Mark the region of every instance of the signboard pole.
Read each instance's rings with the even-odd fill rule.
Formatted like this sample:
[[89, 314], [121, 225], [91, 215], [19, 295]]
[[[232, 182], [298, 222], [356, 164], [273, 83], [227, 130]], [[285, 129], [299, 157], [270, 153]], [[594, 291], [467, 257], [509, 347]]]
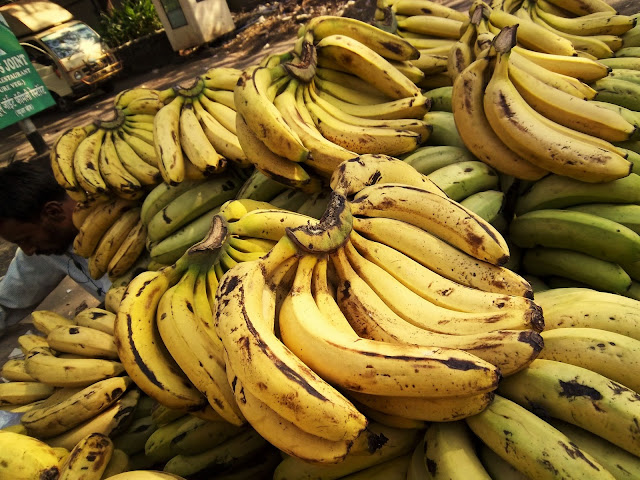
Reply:
[[19, 126], [38, 155], [46, 153], [49, 149], [49, 147], [40, 133], [30, 118], [26, 118], [17, 122]]

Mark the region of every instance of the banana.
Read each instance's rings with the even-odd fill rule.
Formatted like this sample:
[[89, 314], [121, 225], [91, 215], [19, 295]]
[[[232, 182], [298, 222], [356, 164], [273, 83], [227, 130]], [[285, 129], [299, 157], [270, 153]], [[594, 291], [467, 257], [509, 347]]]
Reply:
[[322, 175], [329, 176], [342, 161], [353, 158], [356, 154], [326, 139], [318, 130], [305, 106], [302, 94], [302, 87], [296, 79], [289, 81], [286, 87], [274, 100], [274, 104], [281, 114], [284, 120], [298, 136], [303, 144], [312, 153], [304, 163]]
[[548, 422], [565, 435], [582, 450], [591, 455], [613, 475], [617, 479], [630, 479], [638, 475], [640, 466], [637, 457], [605, 440], [602, 438], [572, 424], [555, 419], [549, 419]]
[[53, 173], [56, 180], [68, 193], [73, 198], [79, 201], [85, 201], [86, 195], [78, 182], [74, 168], [74, 158], [75, 152], [81, 142], [91, 133], [95, 130], [95, 126], [91, 125], [81, 127], [74, 127], [67, 130], [59, 135], [51, 149], [50, 157]]
[[254, 169], [249, 178], [244, 183], [238, 192], [236, 196], [237, 199], [250, 199], [258, 201], [263, 201], [267, 202], [286, 190], [286, 186], [273, 180], [260, 172], [259, 170]]
[[0, 431], [0, 464], [0, 474], [7, 479], [22, 480], [46, 480], [59, 478], [60, 471], [58, 458], [54, 450], [47, 444], [37, 439], [24, 435], [12, 432]]
[[21, 419], [29, 434], [41, 438], [45, 438], [58, 435], [95, 416], [109, 407], [119, 398], [120, 398], [131, 384], [130, 377], [114, 377], [99, 381], [84, 388], [64, 388], [69, 393], [55, 403], [36, 408], [24, 414]]
[[242, 72], [236, 68], [228, 67], [214, 67], [206, 71], [202, 76], [205, 88], [220, 89], [232, 91], [234, 88]]
[[509, 235], [513, 242], [520, 247], [527, 248], [538, 246], [572, 250], [584, 253], [602, 260], [618, 263], [628, 263], [640, 260], [640, 237], [637, 233], [621, 224], [609, 219], [592, 214], [574, 210], [542, 209], [523, 214], [515, 218], [511, 223]]
[[[275, 290], [269, 287], [267, 281], [275, 267], [295, 255], [295, 246], [285, 237], [272, 249], [268, 255], [257, 261], [240, 263], [228, 274], [224, 276], [218, 288], [218, 301], [216, 309], [216, 329], [228, 355], [228, 363], [247, 389], [263, 402], [275, 410], [282, 416], [306, 432], [332, 441], [341, 440], [351, 441], [359, 436], [366, 426], [366, 419], [345, 398], [306, 367], [300, 368], [304, 364], [283, 345], [273, 333], [275, 317]], [[242, 349], [231, 348], [241, 336], [247, 340]], [[281, 399], [293, 391], [297, 392], [292, 401], [284, 403]], [[260, 388], [260, 384], [268, 379], [270, 387], [266, 390]], [[268, 303], [264, 306], [263, 295]], [[264, 318], [265, 314], [272, 318]]]
[[428, 177], [439, 187], [453, 200], [459, 202], [473, 194], [487, 190], [495, 189], [499, 187], [499, 181], [497, 173], [483, 162], [475, 161], [469, 162], [462, 162], [443, 167], [429, 174]]
[[394, 128], [400, 130], [408, 130], [421, 134], [421, 142], [426, 141], [431, 133], [431, 128], [421, 120], [415, 119], [390, 119], [386, 120], [370, 119], [366, 119], [346, 113], [332, 104], [318, 97], [314, 88], [310, 87], [308, 90], [309, 98], [321, 108], [337, 119], [348, 124], [356, 125], [365, 127]]
[[[313, 80], [314, 85], [321, 91], [348, 104], [360, 105], [371, 108], [376, 105], [390, 103], [394, 101], [400, 101], [404, 99], [394, 100], [381, 92], [375, 92], [376, 88], [372, 88], [367, 91], [352, 88], [332, 81], [326, 80], [319, 76], [315, 76]], [[341, 68], [332, 62], [331, 67]], [[322, 64], [325, 62], [320, 59], [318, 63]], [[403, 97], [406, 99], [411, 97]]]
[[[529, 299], [514, 295], [497, 294], [480, 290], [476, 288], [469, 288], [451, 281], [426, 268], [402, 253], [381, 243], [369, 240], [353, 232], [350, 239], [360, 254], [386, 271], [411, 290], [427, 300], [441, 307], [462, 312], [491, 312], [496, 313], [509, 310], [525, 312], [530, 311], [531, 315], [530, 324], [525, 322], [526, 328], [533, 328], [539, 330], [542, 326], [537, 309]], [[511, 329], [517, 329], [516, 325], [522, 325], [522, 319], [515, 324], [505, 324], [502, 328]]]
[[99, 128], [82, 139], [75, 150], [73, 158], [73, 168], [79, 186], [90, 195], [99, 195], [104, 193], [109, 189], [100, 174], [99, 165], [99, 156], [106, 130]]
[[380, 91], [394, 99], [416, 96], [420, 94], [419, 88], [392, 65], [384, 58], [361, 42], [347, 36], [334, 34], [322, 38], [316, 45], [319, 59], [325, 57], [336, 63], [342, 68], [352, 73], [376, 87]]
[[483, 103], [486, 73], [490, 64], [490, 57], [484, 57], [476, 60], [457, 77], [454, 83], [452, 94], [452, 112], [460, 136], [469, 150], [481, 160], [503, 173], [527, 180], [536, 180], [545, 175], [546, 171], [521, 157], [511, 150], [494, 132], [484, 112]]
[[593, 204], [576, 205], [566, 208], [566, 210], [574, 211], [592, 214], [621, 224], [637, 233], [640, 233], [640, 209], [640, 205], [630, 204], [593, 203]]
[[110, 278], [116, 278], [125, 274], [130, 268], [134, 266], [137, 260], [144, 251], [147, 234], [146, 226], [139, 219], [136, 225], [130, 231], [112, 257], [107, 266], [107, 272]]
[[306, 24], [304, 32], [311, 32], [315, 44], [324, 38], [331, 35], [338, 34], [345, 35], [362, 43], [382, 57], [391, 60], [409, 60], [415, 58], [417, 55], [416, 49], [405, 41], [390, 33], [375, 27], [369, 24], [352, 18], [336, 16], [316, 16]]
[[194, 422], [202, 423], [201, 420], [188, 414], [184, 414], [179, 417], [163, 423], [157, 427], [142, 446], [145, 455], [151, 459], [154, 463], [165, 462], [177, 454], [173, 450], [173, 441], [179, 439], [179, 431], [183, 425], [189, 425], [193, 426]]
[[191, 99], [182, 105], [179, 121], [179, 142], [188, 160], [195, 165], [197, 169], [201, 171], [206, 175], [212, 174], [222, 170], [226, 166], [226, 162], [223, 156], [215, 149], [202, 126], [196, 114]]
[[247, 389], [243, 385], [231, 369], [227, 369], [227, 374], [239, 407], [253, 428], [264, 438], [283, 452], [304, 460], [323, 463], [334, 463], [343, 459], [352, 447], [352, 442], [328, 440], [308, 433], [284, 418], [257, 398]]
[[509, 463], [504, 460], [490, 449], [486, 444], [482, 443], [479, 446], [479, 450], [478, 454], [480, 459], [488, 474], [495, 480], [528, 480], [529, 478], [520, 472]]
[[584, 99], [591, 100], [597, 95], [597, 91], [582, 81], [569, 75], [555, 72], [545, 66], [540, 65], [531, 59], [520, 50], [517, 50], [517, 45], [513, 47], [511, 55], [509, 59], [509, 70], [520, 70], [553, 87], [579, 98]]
[[101, 380], [121, 374], [124, 370], [122, 364], [111, 360], [87, 358], [57, 358], [49, 348], [40, 347], [31, 351], [26, 359], [26, 370], [34, 379], [52, 386], [65, 387], [86, 386]]
[[[522, 299], [520, 308], [509, 308], [504, 302], [509, 299], [502, 297], [502, 302], [493, 300], [492, 304], [477, 307], [478, 311], [463, 312], [443, 307], [420, 296], [395, 277], [377, 264], [361, 256], [351, 244], [347, 242], [345, 249], [352, 268], [383, 301], [398, 315], [408, 322], [420, 328], [437, 333], [455, 335], [471, 335], [509, 329], [519, 330], [526, 329], [542, 330], [543, 324], [541, 311], [528, 300]], [[370, 241], [356, 238], [356, 242], [361, 243]], [[501, 305], [504, 310], [499, 312], [495, 305]], [[429, 313], [428, 317], [420, 316], [420, 312]], [[488, 300], [492, 299], [492, 295], [483, 295]], [[511, 304], [517, 304], [519, 300], [513, 299]]]
[[89, 272], [92, 278], [97, 279], [101, 277], [107, 272], [109, 263], [131, 231], [139, 222], [140, 207], [136, 207], [124, 212], [120, 218], [116, 219], [112, 225], [108, 228], [96, 246], [95, 249], [89, 258]]
[[80, 326], [72, 326], [70, 327], [60, 327], [53, 330], [47, 335], [47, 341], [50, 347], [59, 352], [68, 353], [94, 358], [105, 358], [117, 360], [118, 358], [114, 342], [113, 335], [101, 331], [90, 327]]
[[610, 73], [609, 72], [609, 77], [616, 78], [629, 81], [635, 83], [640, 82], [640, 73], [638, 70], [624, 69], [612, 69]]
[[291, 161], [272, 152], [255, 134], [249, 127], [242, 115], [237, 115], [237, 131], [238, 139], [247, 157], [261, 173], [277, 182], [281, 183], [287, 187], [299, 189], [307, 193], [312, 193], [321, 189], [319, 179], [309, 174], [300, 163]]
[[103, 472], [102, 478], [106, 479], [114, 476], [123, 472], [126, 472], [129, 468], [129, 457], [126, 453], [119, 449], [114, 448], [110, 459], [105, 468]]
[[[37, 330], [46, 335], [54, 329], [60, 326], [69, 326], [74, 325], [73, 321], [55, 312], [47, 310], [34, 310], [31, 315], [33, 325]], [[25, 338], [24, 341], [35, 340], [36, 344], [32, 341], [30, 346], [25, 348], [30, 349], [36, 346], [45, 346], [42, 341], [37, 339]], [[22, 336], [17, 339], [20, 342]]]
[[141, 157], [123, 137], [119, 133], [112, 136], [118, 157], [125, 169], [139, 181], [142, 185], [153, 186], [159, 183], [161, 179], [160, 170], [155, 166], [144, 161]]
[[[125, 431], [113, 438], [114, 447], [122, 451], [128, 455], [133, 455], [137, 453], [144, 452], [145, 444], [149, 437], [157, 430], [158, 426], [152, 419], [150, 415], [143, 417], [134, 419]], [[137, 408], [134, 416], [138, 411]]]
[[366, 104], [356, 103], [352, 103], [343, 100], [321, 89], [319, 80], [315, 78], [314, 83], [318, 88], [316, 91], [317, 96], [331, 103], [336, 107], [347, 113], [364, 118], [381, 119], [381, 120], [403, 118], [420, 118], [427, 113], [429, 106], [426, 98], [416, 97], [407, 97], [382, 103]]
[[636, 127], [628, 122], [619, 114], [613, 111], [603, 112], [601, 108], [590, 102], [578, 99], [572, 95], [552, 87], [521, 70], [515, 69], [510, 69], [509, 74], [513, 83], [526, 102], [539, 113], [551, 120], [572, 129], [610, 141], [622, 141], [627, 140], [635, 133]]
[[157, 319], [158, 330], [167, 348], [174, 359], [197, 389], [203, 393], [214, 410], [228, 422], [234, 425], [242, 425], [244, 420], [238, 409], [226, 379], [224, 367], [220, 360], [219, 346], [212, 341], [199, 322], [193, 311], [195, 281], [200, 269], [199, 267], [190, 267], [179, 282], [164, 294], [158, 306]]
[[136, 123], [141, 124], [152, 125], [154, 120], [155, 115], [151, 114], [132, 114], [134, 115], [129, 115], [125, 117], [125, 122], [130, 123]]
[[590, 83], [605, 77], [609, 74], [610, 68], [598, 61], [578, 56], [569, 57], [562, 55], [556, 55], [539, 52], [516, 46], [513, 49], [514, 56], [520, 56], [547, 70], [563, 75], [573, 77], [586, 83]]
[[411, 456], [407, 454], [378, 464], [342, 478], [346, 480], [363, 480], [370, 479], [375, 480], [379, 479], [398, 480], [406, 480]]
[[[361, 190], [350, 204], [353, 215], [373, 217], [385, 217], [407, 222], [432, 234], [456, 247], [462, 251], [478, 259], [497, 265], [503, 264], [509, 259], [509, 251], [505, 241], [496, 230], [482, 219], [450, 199], [421, 188], [404, 186], [400, 184], [372, 185]], [[472, 237], [476, 240], [472, 243], [468, 240]]]
[[140, 158], [150, 166], [157, 169], [159, 160], [154, 145], [155, 144], [153, 131], [148, 132], [147, 139], [143, 139], [126, 131], [126, 129], [118, 131], [118, 134], [133, 150]]
[[[511, 401], [500, 396], [496, 396], [493, 402], [481, 413], [465, 420], [473, 432], [495, 453], [529, 478], [549, 479], [561, 476], [568, 478], [594, 478], [613, 479], [612, 475], [608, 472], [588, 454], [581, 450], [564, 435], [543, 420]], [[541, 444], [534, 441], [542, 438], [546, 440]]]
[[112, 225], [128, 211], [134, 207], [134, 203], [124, 199], [114, 199], [114, 200], [100, 204], [87, 216], [74, 240], [73, 245], [75, 253], [83, 257], [87, 258], [92, 255], [95, 251], [102, 238]]
[[151, 241], [159, 241], [170, 235], [191, 221], [214, 208], [235, 197], [241, 185], [239, 179], [229, 174], [222, 174], [200, 183], [172, 200], [152, 217], [147, 226], [147, 238]]
[[114, 334], [120, 359], [129, 376], [145, 393], [170, 408], [179, 409], [195, 409], [204, 405], [205, 399], [187, 379], [166, 350], [157, 331], [155, 319], [157, 306], [163, 294], [177, 279], [178, 272], [170, 267], [161, 271], [141, 273], [130, 282], [120, 304], [117, 314]]
[[189, 455], [177, 455], [170, 459], [164, 466], [164, 471], [167, 472], [186, 476], [194, 474], [207, 468], [220, 469], [228, 465], [236, 465], [252, 461], [257, 453], [264, 449], [268, 443], [254, 430], [250, 428], [229, 439], [221, 444], [197, 454]]
[[200, 122], [202, 130], [215, 150], [227, 159], [235, 162], [244, 167], [251, 165], [243, 151], [235, 133], [235, 113], [234, 116], [234, 132], [230, 131], [222, 124], [210, 113], [206, 110], [198, 99], [194, 99], [193, 106], [197, 120]]
[[604, 1], [600, 0], [588, 0], [584, 1], [568, 0], [548, 0], [548, 2], [554, 5], [574, 14], [574, 15], [581, 16], [599, 12], [603, 12], [613, 14], [617, 13], [614, 8]]
[[214, 208], [182, 227], [167, 237], [154, 244], [150, 250], [151, 258], [162, 264], [170, 265], [176, 262], [189, 248], [205, 238], [210, 227], [213, 217], [218, 214], [220, 208]]
[[588, 203], [602, 203], [631, 204], [640, 203], [640, 198], [637, 194], [640, 183], [640, 176], [632, 173], [626, 177], [602, 184], [592, 184], [557, 175], [550, 175], [536, 183], [519, 197], [516, 203], [516, 214], [520, 215], [533, 210], [561, 208]]
[[620, 155], [591, 143], [589, 135], [577, 136], [575, 131], [550, 121], [531, 108], [522, 97], [508, 77], [509, 50], [514, 39], [515, 30], [503, 30], [503, 36], [494, 43], [499, 52], [496, 67], [487, 86], [484, 99], [484, 109], [488, 120], [495, 133], [513, 150], [535, 165], [555, 173], [590, 182], [603, 182], [627, 176], [630, 171], [631, 164]]
[[186, 480], [182, 477], [164, 472], [154, 470], [147, 470], [153, 465], [149, 465], [148, 460], [143, 456], [139, 457], [135, 456], [130, 459], [129, 465], [138, 466], [143, 469], [131, 470], [116, 475], [110, 478], [113, 480]]
[[406, 162], [384, 155], [365, 154], [343, 162], [331, 177], [330, 185], [333, 190], [345, 196], [350, 197], [369, 185], [395, 183], [418, 187], [444, 195], [434, 183]]
[[95, 433], [99, 433], [109, 437], [114, 436], [126, 427], [132, 419], [132, 414], [135, 409], [136, 404], [140, 396], [139, 390], [133, 389], [126, 393], [117, 400], [108, 408], [86, 421], [57, 436], [48, 438], [47, 443], [54, 447], [62, 447], [71, 450], [84, 438], [90, 434]]
[[242, 427], [236, 427], [230, 426], [226, 421], [207, 421], [195, 417], [190, 421], [185, 422], [178, 430], [177, 434], [171, 442], [172, 450], [178, 454], [190, 455], [199, 453], [215, 446], [242, 432]]
[[612, 58], [599, 59], [598, 61], [603, 64], [613, 69], [625, 69], [640, 70], [640, 60], [636, 57], [616, 57]]
[[636, 21], [633, 17], [625, 15], [619, 15], [612, 13], [609, 15], [585, 15], [572, 18], [561, 17], [536, 7], [536, 14], [545, 22], [553, 27], [566, 33], [583, 36], [609, 34], [612, 35], [622, 35], [635, 26]]
[[59, 480], [97, 480], [101, 479], [114, 450], [113, 443], [109, 437], [100, 433], [91, 433], [75, 445], [71, 451], [67, 459], [62, 465]]
[[475, 157], [469, 151], [464, 148], [449, 146], [423, 146], [418, 148], [413, 152], [407, 155], [402, 156], [402, 160], [410, 165], [416, 170], [424, 175], [428, 175], [438, 169], [455, 163], [475, 160]]
[[143, 223], [148, 225], [153, 216], [173, 200], [183, 193], [201, 183], [198, 181], [184, 181], [177, 185], [173, 186], [163, 182], [152, 189], [147, 195], [142, 203], [140, 216]]
[[100, 172], [106, 184], [120, 197], [134, 200], [141, 197], [143, 193], [141, 191], [142, 186], [135, 176], [131, 175], [122, 164], [119, 157], [112, 139], [112, 132], [107, 132], [99, 157], [99, 166]]
[[460, 202], [462, 206], [478, 215], [486, 221], [492, 224], [499, 216], [502, 211], [505, 201], [505, 196], [503, 192], [496, 190], [486, 190], [470, 195]]
[[[37, 347], [47, 347], [49, 346], [45, 337], [33, 334], [25, 334], [18, 337], [18, 345], [20, 349], [25, 356], [33, 349]], [[46, 328], [50, 331], [57, 328], [56, 318], [51, 315], [52, 323], [51, 321], [51, 326]], [[39, 317], [47, 314], [49, 312], [43, 311], [38, 311], [35, 317]], [[64, 324], [61, 321], [60, 324]]]
[[[421, 56], [417, 59], [410, 62], [414, 67], [419, 69], [423, 74], [423, 78], [427, 78], [432, 75], [442, 74], [446, 74], [449, 59], [448, 55], [444, 54], [433, 53], [432, 51], [426, 50], [419, 50]], [[416, 79], [415, 83], [420, 83], [421, 79]]]
[[[122, 130], [133, 137], [136, 137], [144, 141], [152, 147], [154, 142], [153, 135], [153, 123], [132, 122], [126, 121], [122, 127]], [[155, 155], [155, 149], [154, 151], [154, 157]]]
[[522, 263], [526, 272], [533, 275], [542, 276], [556, 275], [580, 282], [598, 290], [622, 294], [629, 289], [631, 282], [629, 275], [617, 264], [596, 258], [586, 254], [572, 250], [540, 247], [536, 247], [525, 251]]
[[206, 95], [206, 87], [205, 90], [205, 94], [200, 96], [198, 99], [199, 102], [209, 114], [223, 126], [227, 130], [235, 135], [236, 133], [236, 109], [212, 100]]
[[234, 91], [234, 96], [238, 117], [242, 117], [256, 137], [261, 141], [275, 154], [295, 162], [302, 162], [308, 157], [309, 153], [293, 130], [284, 121], [282, 116], [267, 94], [268, 87], [274, 82], [286, 76], [286, 70], [281, 66], [271, 68], [263, 67], [252, 67], [243, 72]]
[[399, 0], [392, 3], [392, 10], [398, 15], [412, 16], [417, 15], [431, 15], [439, 17], [455, 19], [461, 22], [468, 20], [468, 16], [463, 12], [458, 11], [444, 5], [428, 0]]
[[447, 67], [447, 73], [451, 78], [453, 82], [460, 73], [472, 63], [475, 59], [474, 46], [477, 36], [477, 25], [482, 17], [482, 10], [477, 8], [477, 14], [474, 10], [471, 20], [463, 29], [460, 39], [455, 43], [447, 54], [448, 58]]
[[47, 384], [36, 381], [8, 381], [10, 382], [0, 383], [0, 405], [23, 405], [47, 398], [52, 394], [54, 390], [52, 386]]
[[501, 29], [511, 26], [518, 25], [518, 42], [522, 44], [525, 48], [546, 53], [561, 55], [572, 56], [577, 53], [571, 41], [557, 34], [534, 22], [530, 17], [522, 18], [495, 8], [490, 11], [489, 19], [490, 23]]
[[425, 435], [425, 441], [424, 460], [429, 467], [429, 471], [433, 472], [432, 478], [436, 480], [454, 478], [471, 478], [481, 480], [492, 480], [477, 455], [473, 444], [473, 436], [466, 424], [461, 421], [442, 423], [433, 423], [427, 429]]
[[606, 102], [624, 107], [628, 109], [636, 111], [640, 110], [640, 102], [637, 96], [640, 92], [640, 85], [626, 79], [618, 78], [612, 76], [603, 78], [592, 83], [593, 88], [597, 91], [596, 101]]
[[234, 111], [238, 111], [235, 105], [235, 95], [233, 90], [230, 91], [226, 90], [219, 90], [204, 88], [203, 91], [206, 97], [215, 102], [225, 106]]
[[99, 205], [105, 201], [105, 198], [95, 197], [97, 198], [88, 199], [84, 201], [76, 203], [73, 210], [72, 215], [72, 222], [75, 227], [79, 230], [82, 224], [89, 214]]
[[158, 167], [164, 182], [173, 185], [181, 183], [185, 178], [184, 156], [180, 144], [180, 114], [185, 97], [178, 95], [158, 111], [154, 119], [154, 132], [155, 147], [158, 159]]
[[27, 382], [36, 381], [26, 371], [25, 363], [24, 359], [8, 359], [2, 366], [0, 370], [0, 376], [5, 379], [12, 382]]
[[600, 374], [637, 392], [640, 389], [640, 385], [633, 374], [633, 366], [638, 363], [639, 341], [621, 334], [593, 328], [580, 328], [580, 327], [552, 329], [542, 334], [546, 346], [538, 358], [563, 362], [585, 368]]
[[638, 420], [637, 393], [599, 374], [584, 368], [557, 361], [539, 359], [535, 361], [525, 370], [501, 382], [499, 389], [500, 394], [527, 408], [531, 408], [535, 405], [549, 416], [563, 420], [585, 429], [603, 438], [637, 456], [640, 449], [637, 440], [638, 432], [632, 427]]
[[403, 253], [421, 264], [446, 278], [458, 283], [487, 292], [522, 296], [530, 298], [532, 294], [530, 285], [518, 275], [505, 268], [496, 266], [490, 263], [480, 261], [419, 228], [403, 222], [389, 218], [354, 218], [354, 229], [369, 239], [385, 244]]
[[453, 113], [441, 111], [430, 111], [424, 115], [423, 120], [428, 124], [432, 126], [432, 131], [428, 141], [428, 145], [438, 145], [453, 146], [466, 149], [466, 146], [462, 139], [456, 126]]
[[[397, 458], [412, 452], [422, 433], [420, 430], [391, 428], [377, 423], [372, 423], [368, 430], [369, 437], [374, 439], [369, 446], [355, 446], [340, 463], [332, 464], [311, 463], [292, 456], [286, 457], [278, 466], [273, 475], [273, 480], [298, 479], [337, 479], [379, 464], [391, 459]], [[388, 439], [382, 445], [375, 442], [375, 437]]]
[[[362, 337], [394, 343], [404, 343], [461, 350], [472, 354], [488, 363], [498, 367], [505, 376], [523, 368], [535, 358], [542, 347], [541, 337], [535, 331], [503, 330], [486, 333], [476, 333], [468, 335], [451, 335], [432, 332], [407, 321], [395, 313], [359, 275], [349, 264], [344, 251], [340, 249], [331, 257], [341, 282], [337, 287], [339, 304], [355, 331]], [[483, 363], [472, 368], [485, 370], [487, 364]]]
[[441, 111], [452, 112], [452, 94], [453, 86], [446, 86], [438, 88], [423, 92], [423, 96], [425, 96], [429, 101], [431, 105], [431, 110], [436, 111]]
[[312, 99], [309, 86], [304, 91], [305, 104], [318, 129], [326, 139], [346, 149], [359, 154], [369, 153], [374, 154], [382, 154], [394, 156], [413, 151], [423, 141], [422, 136], [418, 133], [404, 129], [355, 125], [345, 122], [323, 108]]
[[[378, 96], [382, 93], [373, 85], [351, 73], [344, 71], [338, 69], [342, 68], [338, 65], [331, 65], [337, 69], [325, 67], [317, 67], [316, 73], [317, 77], [327, 82], [334, 84], [338, 84], [353, 90], [360, 91], [373, 96]], [[329, 60], [323, 58], [322, 63], [329, 63]]]
[[134, 115], [155, 115], [164, 106], [164, 102], [156, 92], [149, 92], [149, 95], [145, 96], [142, 95], [132, 100], [125, 106], [121, 107], [122, 112], [127, 116]]
[[[371, 394], [401, 395], [405, 397], [441, 396], [464, 395], [484, 388], [492, 383], [491, 374], [486, 370], [469, 372], [471, 378], [464, 380], [457, 373], [452, 384], [448, 386], [447, 376], [448, 362], [476, 361], [471, 356], [458, 358], [457, 353], [443, 350], [444, 358], [440, 358], [436, 350], [420, 347], [391, 345], [359, 338], [345, 318], [330, 318], [322, 314], [315, 303], [311, 289], [311, 281], [316, 260], [314, 256], [306, 256], [299, 260], [292, 291], [281, 305], [279, 319], [280, 331], [284, 344], [314, 371], [333, 384], [348, 388], [352, 385], [358, 385], [358, 391]], [[433, 373], [427, 381], [420, 372], [426, 369]], [[370, 369], [366, 379], [359, 374], [364, 369]], [[386, 380], [404, 378], [400, 383]], [[411, 358], [411, 368], [403, 360]], [[435, 369], [443, 369], [441, 378]], [[469, 385], [474, 385], [469, 391]]]
[[453, 18], [448, 18], [431, 15], [419, 14], [421, 15], [400, 16], [397, 22], [399, 28], [409, 32], [424, 35], [432, 35], [441, 38], [447, 38], [456, 40], [460, 39], [463, 22]]

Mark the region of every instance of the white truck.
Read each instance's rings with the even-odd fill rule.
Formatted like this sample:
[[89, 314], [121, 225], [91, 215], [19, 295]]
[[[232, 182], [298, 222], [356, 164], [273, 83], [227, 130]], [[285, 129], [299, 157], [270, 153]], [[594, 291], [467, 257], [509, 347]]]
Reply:
[[0, 7], [0, 13], [22, 46], [61, 110], [68, 111], [75, 100], [99, 89], [108, 90], [112, 88], [114, 78], [122, 69], [122, 65], [102, 41], [99, 35], [87, 24], [74, 18], [70, 12], [57, 4], [46, 0], [19, 0]]

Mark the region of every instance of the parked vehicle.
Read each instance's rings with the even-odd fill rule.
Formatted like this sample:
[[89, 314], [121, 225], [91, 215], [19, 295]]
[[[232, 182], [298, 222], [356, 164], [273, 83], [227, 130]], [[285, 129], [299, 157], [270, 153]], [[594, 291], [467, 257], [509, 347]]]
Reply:
[[112, 88], [114, 78], [122, 69], [122, 65], [94, 30], [87, 24], [74, 18], [71, 12], [52, 2], [44, 0], [20, 0], [0, 7], [0, 12], [26, 52], [32, 63], [56, 101], [59, 108], [67, 111], [75, 100], [99, 89], [107, 90]]

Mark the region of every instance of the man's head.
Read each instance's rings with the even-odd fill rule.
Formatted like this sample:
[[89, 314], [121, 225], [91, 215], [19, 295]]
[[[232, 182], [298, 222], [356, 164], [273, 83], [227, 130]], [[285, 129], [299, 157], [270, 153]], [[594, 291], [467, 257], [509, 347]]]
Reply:
[[63, 254], [72, 242], [77, 232], [72, 222], [72, 213], [76, 202], [67, 196], [66, 192], [56, 181], [51, 170], [49, 158], [45, 156], [27, 162], [14, 162], [0, 170], [0, 236], [7, 241], [18, 245], [27, 255], [38, 254]]

